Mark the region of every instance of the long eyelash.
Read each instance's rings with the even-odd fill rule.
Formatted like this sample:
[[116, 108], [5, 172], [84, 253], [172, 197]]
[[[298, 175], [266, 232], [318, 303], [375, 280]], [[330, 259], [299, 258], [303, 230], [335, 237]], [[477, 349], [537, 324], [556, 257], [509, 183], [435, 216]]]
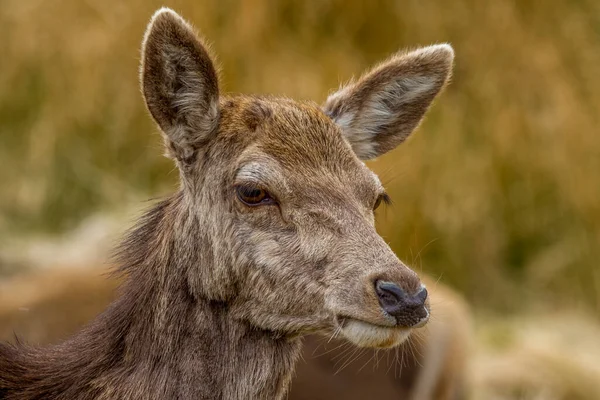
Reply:
[[388, 194], [384, 192], [384, 193], [381, 194], [381, 198], [384, 204], [388, 205], [389, 206], [393, 205], [393, 202], [391, 198]]

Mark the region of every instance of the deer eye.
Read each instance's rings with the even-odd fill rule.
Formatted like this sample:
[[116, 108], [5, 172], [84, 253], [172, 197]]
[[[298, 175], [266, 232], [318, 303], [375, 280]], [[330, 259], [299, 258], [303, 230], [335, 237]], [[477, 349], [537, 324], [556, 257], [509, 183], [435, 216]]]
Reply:
[[381, 196], [379, 196], [376, 201], [373, 207], [373, 210], [376, 210], [381, 204], [382, 200]]
[[236, 187], [236, 191], [238, 199], [243, 203], [249, 206], [254, 206], [267, 204], [271, 204], [274, 202], [272, 198], [266, 190], [253, 186], [247, 186], [241, 185]]

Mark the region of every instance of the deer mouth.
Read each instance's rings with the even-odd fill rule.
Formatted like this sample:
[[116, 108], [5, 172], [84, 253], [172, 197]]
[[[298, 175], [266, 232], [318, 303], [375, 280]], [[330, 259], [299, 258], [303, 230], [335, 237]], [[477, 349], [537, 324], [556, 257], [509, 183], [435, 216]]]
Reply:
[[413, 329], [404, 327], [380, 325], [368, 322], [363, 320], [348, 317], [336, 316], [337, 329], [344, 338], [354, 344], [360, 347], [379, 348], [390, 348], [395, 347], [407, 340]]

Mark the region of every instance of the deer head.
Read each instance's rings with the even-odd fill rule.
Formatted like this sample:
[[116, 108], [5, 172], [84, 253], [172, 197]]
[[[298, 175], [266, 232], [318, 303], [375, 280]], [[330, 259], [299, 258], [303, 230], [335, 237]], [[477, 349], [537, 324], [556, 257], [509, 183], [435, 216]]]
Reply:
[[379, 179], [362, 162], [391, 150], [406, 139], [419, 123], [433, 100], [449, 79], [454, 56], [450, 45], [437, 45], [397, 54], [330, 96], [322, 106], [278, 98], [250, 96], [224, 96], [219, 93], [218, 75], [209, 52], [187, 22], [169, 9], [161, 9], [152, 17], [142, 47], [141, 84], [147, 107], [162, 131], [168, 153], [180, 169], [182, 205], [175, 241], [181, 257], [189, 259], [186, 281], [193, 296], [226, 303], [231, 316], [265, 330], [291, 336], [314, 332], [331, 332], [338, 329], [342, 336], [359, 346], [388, 347], [401, 343], [413, 328], [426, 324], [429, 314], [427, 292], [415, 273], [399, 260], [374, 228], [374, 209], [389, 199]]

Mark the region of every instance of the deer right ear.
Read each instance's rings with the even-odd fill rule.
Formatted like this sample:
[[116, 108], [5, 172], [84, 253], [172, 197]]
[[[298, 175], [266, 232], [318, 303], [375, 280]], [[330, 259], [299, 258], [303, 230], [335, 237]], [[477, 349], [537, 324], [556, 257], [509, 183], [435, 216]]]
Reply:
[[216, 129], [218, 122], [218, 79], [216, 70], [207, 51], [189, 24], [173, 11], [163, 7], [154, 14], [149, 24], [142, 44], [141, 79], [142, 90], [148, 109], [164, 134], [168, 155], [184, 165], [193, 162], [196, 157], [196, 152], [200, 145], [207, 140]]
[[365, 74], [358, 80], [344, 87], [329, 97], [323, 107], [324, 111], [339, 125], [344, 135], [359, 158], [366, 160], [371, 159], [393, 149], [407, 138], [419, 124], [433, 100], [442, 89], [450, 77], [454, 54], [453, 49], [447, 44], [426, 47], [407, 53], [397, 54]]

